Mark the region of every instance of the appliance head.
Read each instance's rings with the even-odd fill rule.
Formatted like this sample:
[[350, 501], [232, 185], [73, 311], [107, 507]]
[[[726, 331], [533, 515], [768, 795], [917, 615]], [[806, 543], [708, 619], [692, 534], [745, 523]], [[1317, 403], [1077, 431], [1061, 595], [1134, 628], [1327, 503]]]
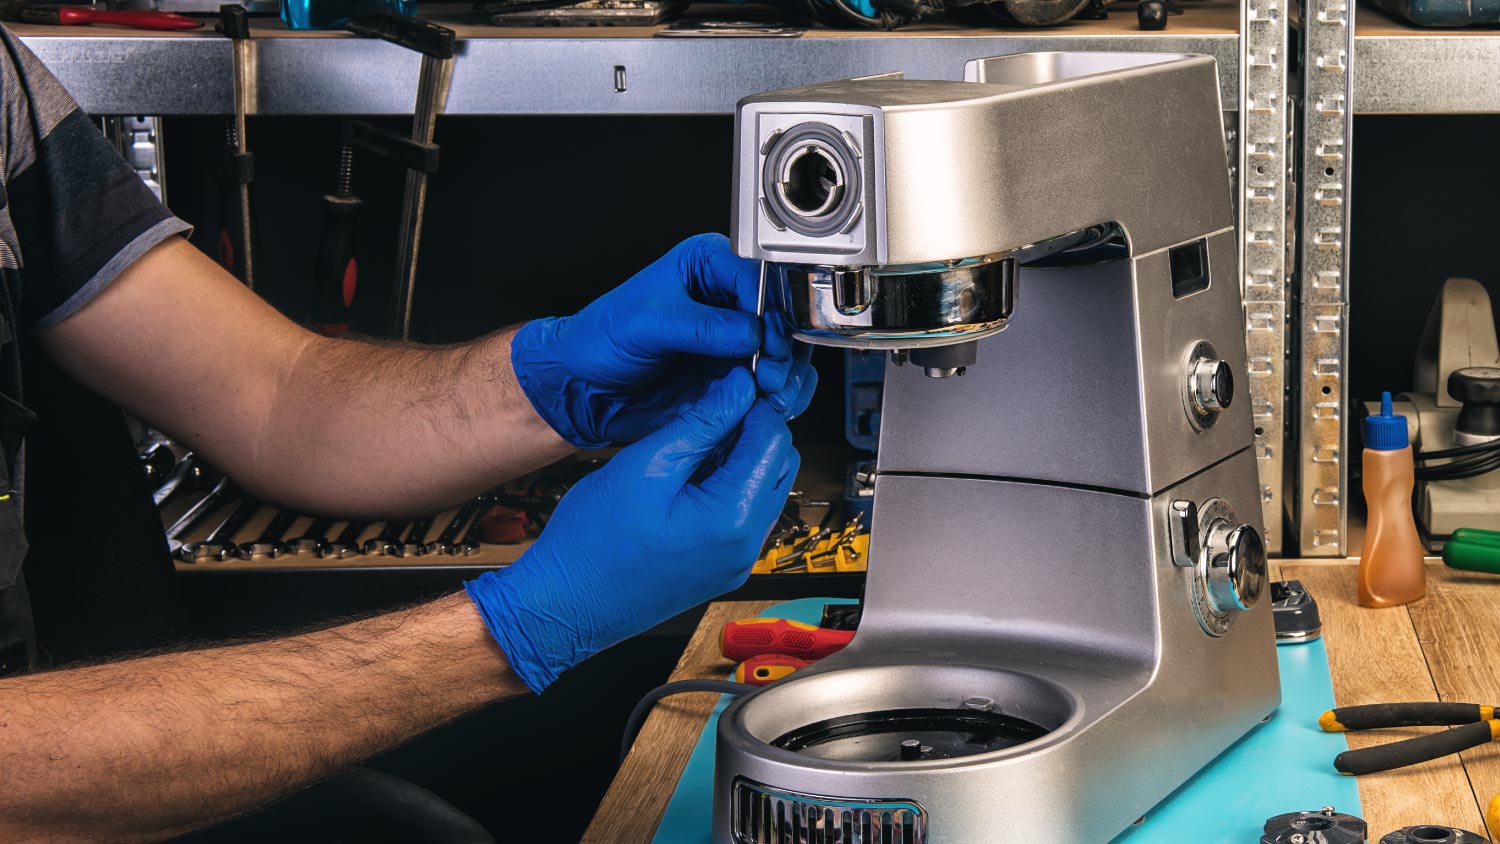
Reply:
[[[746, 98], [738, 105], [733, 237], [738, 254], [767, 261], [767, 296], [802, 341], [821, 345], [905, 351], [932, 376], [959, 374], [974, 360], [973, 342], [1003, 330], [1015, 308], [1017, 266], [1113, 239], [1148, 250], [1186, 240], [1151, 218], [1142, 197], [1182, 202], [1195, 232], [1230, 225], [1228, 202], [1204, 185], [1228, 181], [1222, 145], [1182, 144], [1181, 138], [1218, 134], [1218, 107], [1215, 65], [1209, 57], [1141, 53], [1038, 53], [969, 62], [965, 82], [905, 79], [899, 73], [806, 86]], [[1187, 99], [1156, 122], [1133, 119], [1147, 97]], [[1181, 152], [1172, 169], [1131, 161], [1169, 147]]]

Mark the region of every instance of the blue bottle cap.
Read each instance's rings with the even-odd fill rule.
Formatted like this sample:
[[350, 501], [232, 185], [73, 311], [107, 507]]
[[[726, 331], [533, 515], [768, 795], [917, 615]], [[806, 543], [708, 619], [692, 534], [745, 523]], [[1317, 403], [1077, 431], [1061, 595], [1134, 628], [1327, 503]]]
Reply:
[[1378, 450], [1400, 450], [1409, 446], [1406, 417], [1392, 413], [1392, 399], [1391, 392], [1382, 392], [1382, 405], [1380, 414], [1366, 416], [1363, 425], [1363, 440], [1366, 448]]

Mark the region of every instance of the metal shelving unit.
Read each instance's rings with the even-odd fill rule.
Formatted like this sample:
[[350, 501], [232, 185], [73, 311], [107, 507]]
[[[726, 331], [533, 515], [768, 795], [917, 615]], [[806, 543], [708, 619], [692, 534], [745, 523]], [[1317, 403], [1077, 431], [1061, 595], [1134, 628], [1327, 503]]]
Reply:
[[1346, 0], [1308, 0], [1304, 40], [1302, 166], [1300, 318], [1298, 324], [1301, 361], [1295, 434], [1299, 443], [1295, 498], [1302, 556], [1344, 556], [1357, 550], [1349, 540], [1350, 491], [1346, 457], [1349, 426], [1354, 422], [1347, 385], [1348, 348], [1350, 173], [1353, 114], [1421, 114], [1500, 113], [1500, 34], [1488, 29], [1439, 30], [1411, 27], [1371, 8], [1358, 7], [1351, 28]]
[[[1247, 308], [1247, 337], [1267, 544], [1273, 552], [1281, 550], [1285, 455], [1288, 451], [1285, 399], [1293, 228], [1288, 222], [1295, 194], [1289, 154], [1295, 107], [1288, 81], [1295, 0], [1195, 0], [1161, 32], [1140, 32], [1130, 9], [1117, 9], [1108, 21], [1078, 21], [1045, 30], [980, 30], [930, 23], [890, 33], [815, 30], [799, 38], [692, 39], [652, 37], [659, 27], [576, 30], [486, 28], [469, 23], [467, 7], [423, 6], [422, 15], [457, 28], [461, 44], [445, 113], [454, 115], [728, 114], [744, 95], [782, 87], [897, 70], [918, 78], [960, 79], [967, 60], [1021, 52], [1055, 50], [1183, 52], [1212, 55], [1218, 62], [1230, 168], [1233, 174], [1242, 240], [1240, 282]], [[230, 43], [212, 33], [162, 34], [13, 25], [14, 30], [92, 115], [226, 115], [232, 108]], [[415, 55], [391, 45], [338, 33], [292, 33], [273, 20], [254, 23], [252, 115], [411, 114], [419, 62]]]
[[[476, 26], [466, 7], [423, 7], [423, 15], [458, 30], [461, 44], [445, 114], [458, 115], [728, 114], [740, 97], [770, 89], [897, 70], [918, 78], [960, 80], [967, 60], [1020, 52], [1058, 50], [1190, 52], [1216, 57], [1227, 111], [1239, 107], [1239, 51], [1233, 0], [1193, 2], [1191, 12], [1204, 22], [1193, 26], [1191, 16], [1174, 17], [1170, 29], [1150, 34], [1136, 30], [1133, 15], [1117, 11], [1109, 20], [1077, 22], [1050, 30], [977, 30], [930, 23], [889, 33], [815, 30], [796, 38], [655, 38], [658, 27], [573, 30]], [[162, 34], [90, 29], [85, 33], [17, 24], [12, 27], [90, 114], [228, 114], [232, 108], [229, 42], [211, 32]], [[339, 33], [289, 32], [276, 20], [259, 19], [253, 25], [256, 85], [249, 113], [264, 115], [411, 114], [419, 62], [417, 55], [390, 44]]]

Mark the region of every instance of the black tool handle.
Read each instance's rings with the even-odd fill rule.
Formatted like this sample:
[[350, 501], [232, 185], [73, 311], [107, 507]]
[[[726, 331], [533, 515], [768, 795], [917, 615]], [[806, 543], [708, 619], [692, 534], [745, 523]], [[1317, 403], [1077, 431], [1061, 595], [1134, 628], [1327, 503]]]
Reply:
[[1500, 719], [1466, 724], [1453, 729], [1409, 739], [1341, 753], [1334, 760], [1334, 767], [1343, 774], [1359, 776], [1404, 767], [1449, 755], [1482, 745], [1500, 736]]
[[1468, 703], [1420, 702], [1414, 703], [1375, 704], [1336, 708], [1324, 713], [1319, 720], [1320, 727], [1328, 732], [1338, 732], [1397, 727], [1422, 726], [1449, 726], [1464, 725], [1496, 718], [1496, 707]]
[[378, 38], [440, 60], [452, 59], [455, 53], [456, 35], [453, 30], [425, 20], [388, 11], [384, 11], [348, 20], [344, 27], [349, 31], [363, 36]]
[[226, 4], [219, 7], [220, 22], [215, 29], [232, 40], [242, 40], [250, 37], [249, 25], [247, 11], [244, 6], [237, 4]]
[[358, 283], [358, 268], [355, 256], [357, 217], [363, 200], [353, 196], [325, 195], [324, 199], [324, 230], [315, 267], [316, 296], [312, 317], [314, 328], [328, 336], [340, 336], [349, 330], [352, 320], [351, 314]]

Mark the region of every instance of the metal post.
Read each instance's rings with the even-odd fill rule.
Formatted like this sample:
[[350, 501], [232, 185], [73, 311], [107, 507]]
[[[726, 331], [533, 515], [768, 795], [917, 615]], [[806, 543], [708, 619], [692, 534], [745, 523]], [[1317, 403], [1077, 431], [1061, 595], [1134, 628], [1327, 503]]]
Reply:
[[1236, 174], [1242, 296], [1245, 308], [1247, 357], [1265, 542], [1269, 552], [1278, 554], [1284, 547], [1286, 423], [1285, 419], [1288, 283], [1291, 273], [1290, 214], [1294, 208], [1295, 184], [1288, 153], [1291, 141], [1292, 111], [1288, 96], [1289, 26], [1286, 3], [1297, 0], [1243, 0], [1241, 7], [1239, 138]]
[[1302, 17], [1304, 34], [1301, 229], [1300, 319], [1298, 409], [1299, 474], [1297, 488], [1298, 529], [1302, 556], [1341, 556], [1347, 554], [1347, 406], [1350, 141], [1352, 134], [1352, 60], [1354, 53], [1354, 8], [1352, 0], [1307, 0]]
[[[428, 174], [413, 168], [407, 172], [397, 256], [397, 271], [390, 333], [403, 340], [410, 339], [412, 300], [415, 284], [422, 223], [425, 210]], [[454, 58], [440, 58], [423, 54], [422, 59], [412, 129], [412, 140], [422, 146], [430, 145], [434, 136], [436, 119], [444, 110], [452, 76]]]

